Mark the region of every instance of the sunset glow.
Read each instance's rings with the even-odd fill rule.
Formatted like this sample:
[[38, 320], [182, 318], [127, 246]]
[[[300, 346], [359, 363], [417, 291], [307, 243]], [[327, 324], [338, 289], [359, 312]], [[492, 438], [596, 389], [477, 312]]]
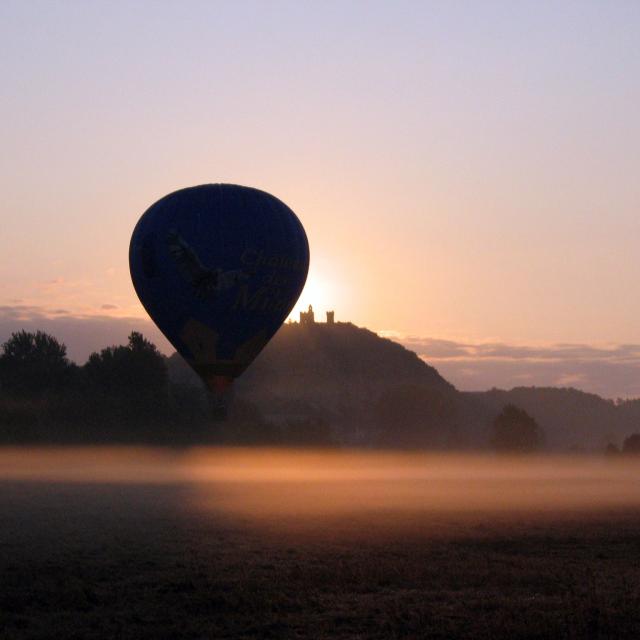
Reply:
[[[638, 6], [627, 2], [610, 11], [599, 3], [553, 7], [530, 3], [435, 7], [422, 3], [401, 3], [402, 9], [379, 3], [277, 4], [193, 3], [189, 12], [174, 4], [141, 3], [135, 10], [122, 5], [55, 5], [7, 2], [0, 9], [3, 83], [2, 238], [0, 340], [16, 327], [12, 314], [31, 308], [34, 324], [43, 312], [71, 317], [132, 318], [131, 327], [146, 318], [131, 285], [127, 264], [128, 241], [138, 217], [157, 199], [175, 189], [200, 183], [227, 182], [255, 186], [276, 195], [295, 211], [307, 230], [311, 251], [309, 282], [291, 317], [310, 304], [321, 314], [335, 308], [337, 319], [410, 337], [515, 344], [637, 344], [640, 297], [637, 292], [639, 200], [636, 160], [640, 143], [637, 37]], [[122, 335], [115, 322], [111, 336]]]
[[[524, 4], [482, 21], [484, 29], [475, 29], [480, 9], [431, 11], [424, 5], [409, 5], [396, 15], [378, 5], [355, 41], [348, 33], [357, 24], [363, 28], [358, 9], [319, 4], [304, 11], [293, 3], [278, 11], [256, 2], [250, 11], [201, 4], [188, 21], [177, 5], [150, 6], [128, 15], [124, 6], [102, 10], [6, 3], [1, 10], [4, 47], [17, 55], [3, 55], [4, 89], [12, 99], [4, 102], [2, 302], [21, 299], [82, 313], [111, 303], [132, 313], [137, 304], [126, 273], [127, 242], [136, 219], [157, 197], [185, 185], [221, 181], [253, 185], [274, 193], [294, 209], [309, 231], [313, 261], [320, 254], [336, 260], [346, 295], [341, 315], [362, 324], [422, 335], [464, 334], [480, 339], [571, 341], [635, 341], [640, 305], [635, 286], [638, 191], [634, 159], [640, 140], [639, 120], [631, 113], [640, 98], [632, 16], [621, 9], [612, 19], [606, 48], [591, 46], [601, 9], [595, 4], [560, 11]], [[529, 52], [544, 23], [546, 56], [536, 57]], [[585, 37], [566, 49], [566, 33], [583, 30]], [[155, 25], [144, 38], [138, 28], [143, 15]], [[206, 34], [222, 20], [229, 27], [214, 38]], [[625, 74], [606, 75], [604, 55], [609, 68], [626, 68]], [[105, 33], [99, 39], [87, 25], [101, 23]], [[109, 53], [116, 49], [129, 61], [124, 65]], [[386, 42], [384, 60], [377, 49], [381, 36]], [[326, 45], [320, 58], [315, 55], [316, 42]], [[333, 300], [309, 300], [322, 308]], [[233, 28], [243, 23], [242, 39]], [[86, 75], [97, 64], [101, 73]], [[53, 19], [57, 29], [44, 28]]]
[[134, 0], [0, 0], [0, 636], [9, 640], [45, 638], [132, 639], [495, 640], [640, 638], [640, 0], [454, 0]]
[[316, 275], [312, 273], [308, 278], [303, 291], [298, 301], [290, 315], [290, 319], [298, 321], [300, 311], [306, 311], [311, 304], [318, 320], [324, 320], [324, 315], [326, 311], [334, 310], [340, 306], [339, 289], [332, 282], [320, 275]]

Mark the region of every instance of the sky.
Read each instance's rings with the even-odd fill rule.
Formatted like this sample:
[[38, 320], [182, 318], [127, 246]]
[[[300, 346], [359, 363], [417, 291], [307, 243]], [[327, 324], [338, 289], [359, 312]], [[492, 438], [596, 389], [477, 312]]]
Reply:
[[228, 182], [258, 187], [276, 195], [295, 211], [307, 230], [311, 251], [310, 279], [297, 308], [335, 309], [338, 318], [388, 334], [415, 348], [462, 389], [527, 383], [572, 384], [611, 396], [640, 394], [640, 294], [637, 287], [640, 198], [640, 4], [636, 2], [183, 2], [4, 2], [0, 3], [0, 185], [1, 191], [0, 340], [19, 327], [36, 325], [59, 330], [76, 360], [136, 326], [153, 333], [130, 283], [127, 254], [131, 230], [145, 209], [170, 190], [207, 182]]

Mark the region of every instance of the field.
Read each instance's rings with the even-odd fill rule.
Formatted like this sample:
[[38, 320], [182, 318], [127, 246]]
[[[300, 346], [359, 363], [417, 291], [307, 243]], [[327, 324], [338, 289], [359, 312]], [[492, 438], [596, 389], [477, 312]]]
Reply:
[[101, 449], [0, 450], [0, 638], [9, 640], [19, 638], [385, 638], [640, 638], [640, 463], [584, 458], [509, 459], [388, 453], [250, 450]]

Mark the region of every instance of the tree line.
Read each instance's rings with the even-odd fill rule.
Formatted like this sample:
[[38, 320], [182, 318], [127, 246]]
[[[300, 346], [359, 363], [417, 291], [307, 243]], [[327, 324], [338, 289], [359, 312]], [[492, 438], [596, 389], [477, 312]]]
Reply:
[[329, 442], [329, 428], [319, 417], [313, 416], [277, 426], [266, 420], [255, 405], [241, 399], [234, 399], [228, 420], [221, 423], [213, 420], [205, 389], [169, 380], [166, 357], [161, 354], [155, 345], [138, 332], [131, 332], [126, 345], [110, 346], [94, 352], [81, 367], [68, 359], [65, 345], [47, 333], [20, 331], [13, 334], [2, 346], [0, 357], [0, 443], [23, 442], [153, 442], [171, 444], [198, 442], [248, 444], [272, 443], [295, 444], [325, 444]]
[[126, 345], [108, 347], [92, 354], [83, 366], [78, 366], [68, 359], [65, 345], [52, 336], [40, 331], [34, 332], [21, 331], [13, 334], [4, 344], [0, 356], [0, 417], [3, 441], [39, 441], [112, 439], [115, 435], [122, 439], [135, 439], [135, 433], [141, 434], [168, 410], [168, 377], [164, 359], [154, 345], [137, 332], [131, 333]]
[[[45, 332], [18, 331], [3, 344], [0, 354], [0, 442], [150, 442], [176, 444], [193, 442], [250, 444], [333, 445], [350, 442], [348, 438], [332, 425], [331, 412], [316, 403], [293, 402], [277, 421], [267, 419], [257, 405], [242, 398], [232, 400], [229, 418], [223, 422], [214, 421], [205, 388], [170, 379], [166, 359], [141, 333], [131, 332], [125, 345], [110, 346], [95, 352], [80, 366], [70, 361], [64, 344]], [[375, 440], [366, 444], [387, 447], [456, 447], [460, 444], [451, 436], [447, 442], [431, 433], [438, 430], [456, 435], [456, 395], [432, 389], [405, 385], [390, 388], [371, 404], [369, 419], [378, 428]], [[542, 451], [545, 446], [544, 432], [534, 418], [516, 405], [508, 402], [493, 418], [488, 426], [486, 446], [503, 453], [528, 453]], [[610, 455], [640, 453], [640, 434], [631, 434], [620, 449], [610, 444], [606, 452]]]

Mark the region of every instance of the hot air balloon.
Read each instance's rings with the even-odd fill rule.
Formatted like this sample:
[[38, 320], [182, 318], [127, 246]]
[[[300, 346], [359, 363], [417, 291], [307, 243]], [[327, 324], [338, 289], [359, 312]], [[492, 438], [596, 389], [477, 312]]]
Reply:
[[218, 400], [226, 395], [233, 379], [242, 374], [286, 319], [304, 287], [309, 266], [309, 249], [306, 234], [298, 218], [284, 203], [268, 193], [248, 187], [225, 184], [209, 184], [179, 190], [160, 199], [143, 214], [133, 231], [129, 253], [130, 271], [135, 290], [148, 314], [171, 343], [203, 380]]

